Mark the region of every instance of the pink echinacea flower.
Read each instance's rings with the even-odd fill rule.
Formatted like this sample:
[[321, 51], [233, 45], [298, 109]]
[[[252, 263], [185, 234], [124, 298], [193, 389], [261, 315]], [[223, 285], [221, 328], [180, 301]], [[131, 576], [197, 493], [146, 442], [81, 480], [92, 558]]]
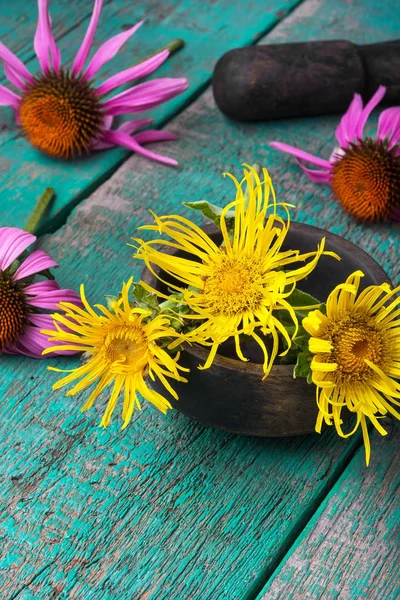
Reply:
[[[57, 310], [59, 302], [68, 302], [81, 306], [80, 298], [74, 291], [67, 289], [60, 289], [59, 285], [53, 280], [34, 281], [35, 276], [52, 267], [58, 267], [57, 263], [42, 250], [36, 250], [28, 255], [25, 250], [36, 240], [35, 236], [21, 229], [12, 227], [0, 227], [0, 353], [15, 354], [21, 354], [35, 358], [42, 358], [43, 350], [55, 345], [48, 341], [48, 336], [42, 334], [41, 330], [53, 327], [53, 320], [51, 315], [44, 312]], [[75, 354], [69, 351], [59, 351], [55, 354]]]
[[47, 0], [38, 0], [39, 17], [34, 42], [34, 47], [42, 72], [33, 76], [22, 61], [0, 42], [0, 58], [3, 62], [6, 77], [20, 92], [16, 93], [4, 86], [0, 86], [0, 105], [11, 107], [26, 139], [36, 148], [52, 157], [68, 159], [96, 150], [117, 146], [123, 146], [148, 158], [176, 167], [177, 161], [145, 149], [142, 144], [177, 139], [171, 132], [153, 130], [137, 131], [152, 122], [144, 117], [128, 121], [116, 129], [111, 129], [115, 115], [135, 114], [155, 107], [173, 98], [188, 88], [186, 78], [161, 78], [141, 83], [109, 98], [103, 98], [119, 86], [148, 75], [157, 69], [169, 57], [169, 50], [164, 50], [142, 62], [110, 77], [95, 87], [93, 78], [104, 64], [116, 55], [121, 47], [141, 26], [143, 21], [111, 38], [100, 46], [86, 65], [102, 8], [102, 0], [95, 0], [93, 13], [85, 36], [76, 56], [71, 69], [64, 70], [61, 65], [61, 55], [53, 36]]
[[[271, 142], [271, 146], [296, 157], [300, 166], [313, 182], [330, 184], [333, 193], [348, 213], [363, 221], [381, 221], [390, 218], [400, 221], [400, 107], [392, 107], [385, 110], [379, 116], [376, 139], [364, 136], [364, 128], [371, 113], [385, 95], [387, 89], [382, 85], [364, 107], [361, 96], [356, 93], [347, 111], [343, 116], [336, 130], [336, 136], [340, 147], [335, 148], [328, 161], [300, 149], [281, 142]], [[318, 169], [307, 168], [304, 163], [315, 165]]]

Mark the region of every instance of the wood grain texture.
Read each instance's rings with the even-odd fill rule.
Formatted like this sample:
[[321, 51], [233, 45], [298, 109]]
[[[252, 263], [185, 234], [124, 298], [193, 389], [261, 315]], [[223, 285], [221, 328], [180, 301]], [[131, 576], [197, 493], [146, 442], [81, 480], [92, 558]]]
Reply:
[[[147, 404], [128, 429], [120, 433], [118, 416], [107, 432], [96, 428], [106, 397], [88, 414], [81, 416], [78, 411], [84, 397], [70, 398], [49, 391], [54, 375], [46, 373], [46, 363], [3, 356], [0, 383], [1, 521], [0, 595], [6, 599], [65, 598], [102, 600], [114, 597], [154, 600], [218, 600], [253, 599], [345, 467], [359, 444], [358, 437], [345, 442], [331, 433], [277, 441], [246, 438], [206, 429], [176, 413], [164, 417]], [[183, 212], [180, 202], [207, 198], [221, 205], [233, 196], [233, 186], [219, 174], [226, 169], [239, 174], [242, 161], [258, 161], [270, 167], [280, 199], [296, 202], [295, 218], [339, 232], [358, 243], [384, 265], [392, 279], [398, 282], [400, 273], [396, 252], [399, 230], [394, 224], [366, 228], [354, 223], [334, 202], [327, 189], [317, 187], [300, 174], [295, 162], [266, 146], [270, 139], [282, 139], [328, 157], [334, 144], [335, 117], [286, 121], [262, 125], [240, 125], [226, 121], [216, 108], [210, 92], [206, 92], [170, 125], [181, 137], [171, 148], [171, 155], [183, 157], [181, 169], [174, 171], [132, 156], [109, 181], [73, 211], [65, 227], [40, 243], [61, 262], [60, 284], [74, 287], [84, 281], [90, 301], [99, 301], [104, 293], [114, 293], [132, 272], [139, 277], [142, 265], [133, 265], [127, 240], [148, 216], [149, 207], [161, 213]], [[397, 28], [395, 0], [378, 7], [373, 0], [309, 1], [290, 15], [265, 41], [346, 37], [361, 42], [393, 37]], [[368, 471], [370, 478], [379, 470], [381, 445]], [[363, 480], [366, 469], [360, 461], [352, 480]], [[77, 365], [76, 359], [55, 359], [52, 365]]]
[[[192, 0], [172, 0], [166, 4], [155, 0], [134, 3], [123, 0], [115, 0], [104, 8], [96, 39], [103, 41], [143, 19], [145, 23], [135, 35], [124, 46], [115, 58], [102, 69], [99, 75], [100, 81], [118, 71], [127, 68], [142, 57], [147, 55], [175, 38], [184, 38], [187, 47], [171, 58], [151, 77], [189, 77], [189, 90], [171, 101], [147, 113], [158, 127], [189, 102], [191, 98], [200, 92], [210, 79], [214, 63], [221, 54], [237, 45], [251, 44], [281, 19], [287, 11], [301, 0], [252, 0], [246, 3], [233, 3], [228, 0], [207, 0], [194, 8]], [[47, 219], [43, 223], [42, 231], [54, 231], [74, 206], [108, 177], [129, 154], [127, 150], [121, 149], [95, 153], [83, 159], [70, 161], [58, 161], [41, 154], [20, 136], [11, 115], [11, 109], [2, 109], [2, 113], [9, 114], [7, 128], [0, 132], [0, 193], [1, 197], [0, 222], [7, 226], [20, 225], [25, 222], [37, 199], [45, 187], [55, 187], [56, 199], [52, 206]], [[59, 43], [64, 65], [70, 66], [87, 28], [87, 19], [61, 38]], [[35, 72], [37, 68], [37, 60], [30, 60], [27, 65]], [[168, 155], [172, 144], [163, 144], [163, 153]]]
[[400, 426], [392, 421], [387, 438], [373, 434], [374, 469], [363, 470], [363, 451], [359, 450], [342, 476], [338, 481], [299, 537], [277, 571], [259, 596], [258, 600], [338, 600], [397, 600], [400, 596], [399, 561], [400, 557], [399, 534], [399, 506], [400, 466], [398, 450], [400, 439]]
[[[174, 412], [165, 419], [147, 404], [127, 432], [121, 434], [116, 425], [104, 432], [94, 426], [98, 416], [79, 417], [69, 402], [56, 395], [49, 406], [36, 391], [29, 394], [30, 409], [22, 418], [16, 432], [11, 421], [16, 415], [12, 410], [1, 413], [7, 425], [2, 432], [2, 502], [4, 506], [0, 527], [3, 544], [0, 565], [2, 580], [0, 589], [3, 598], [49, 598], [61, 593], [66, 598], [141, 598], [164, 599], [199, 598], [243, 598], [267, 562], [288, 546], [301, 521], [310, 516], [349, 457], [353, 444], [340, 443], [334, 435], [288, 438], [280, 442], [240, 437], [206, 428]], [[6, 460], [12, 454], [13, 462]]]

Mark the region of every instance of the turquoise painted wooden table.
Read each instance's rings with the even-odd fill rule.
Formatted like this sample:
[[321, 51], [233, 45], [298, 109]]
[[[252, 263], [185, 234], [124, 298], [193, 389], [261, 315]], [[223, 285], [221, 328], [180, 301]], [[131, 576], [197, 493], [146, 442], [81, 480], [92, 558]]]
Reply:
[[[320, 600], [394, 600], [400, 596], [398, 566], [398, 457], [399, 428], [390, 423], [388, 437], [373, 436], [372, 465], [366, 469], [360, 437], [341, 441], [333, 432], [286, 439], [252, 439], [205, 428], [175, 412], [164, 417], [147, 404], [123, 433], [116, 420], [107, 431], [97, 428], [102, 402], [88, 413], [79, 413], [82, 397], [69, 398], [51, 390], [46, 361], [1, 356], [0, 381], [1, 520], [0, 525], [0, 599], [5, 600], [52, 599], [117, 600]], [[103, 72], [114, 72], [176, 37], [183, 37], [188, 45], [159, 70], [161, 75], [188, 76], [190, 90], [153, 113], [157, 125], [166, 125], [180, 137], [167, 150], [181, 162], [177, 171], [115, 149], [78, 162], [58, 163], [39, 155], [18, 134], [10, 111], [1, 109], [0, 148], [0, 224], [21, 226], [45, 186], [55, 187], [58, 197], [42, 227], [39, 244], [62, 264], [57, 278], [64, 287], [76, 287], [83, 281], [92, 302], [116, 291], [129, 273], [140, 275], [126, 243], [138, 225], [149, 220], [148, 209], [155, 208], [165, 213], [181, 211], [180, 202], [208, 197], [223, 205], [230, 190], [220, 173], [226, 170], [239, 174], [242, 161], [268, 164], [281, 200], [296, 203], [295, 219], [324, 227], [359, 244], [382, 264], [396, 285], [400, 283], [398, 223], [363, 227], [343, 213], [326, 189], [311, 184], [290, 158], [268, 148], [268, 140], [280, 139], [329, 157], [338, 116], [257, 124], [239, 124], [227, 121], [216, 109], [209, 86], [214, 63], [228, 49], [247, 44], [341, 38], [363, 44], [398, 37], [400, 18], [398, 0], [250, 0], [246, 2], [177, 0], [134, 2], [107, 1], [97, 37], [102, 40], [147, 16], [146, 24]], [[31, 42], [37, 17], [35, 4], [15, 0], [0, 7], [0, 38], [35, 69]], [[54, 0], [51, 7], [56, 34], [64, 59], [70, 61], [87, 26], [92, 6], [92, 0]], [[52, 365], [70, 365], [72, 360], [54, 359]]]

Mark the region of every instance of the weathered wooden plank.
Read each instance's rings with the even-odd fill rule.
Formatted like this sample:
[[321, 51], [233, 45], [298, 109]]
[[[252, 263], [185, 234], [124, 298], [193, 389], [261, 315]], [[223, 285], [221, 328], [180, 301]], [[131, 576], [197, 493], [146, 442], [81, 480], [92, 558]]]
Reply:
[[[337, 440], [333, 433], [286, 440], [254, 440], [205, 429], [175, 413], [164, 417], [147, 406], [122, 435], [116, 422], [106, 433], [96, 429], [96, 410], [82, 417], [76, 411], [83, 398], [69, 399], [49, 391], [50, 381], [43, 363], [2, 357], [0, 443], [4, 515], [0, 529], [5, 541], [0, 566], [4, 571], [2, 592], [5, 598], [44, 598], [58, 595], [68, 598], [146, 597], [150, 599], [205, 598], [209, 599], [253, 597], [261, 582], [271, 573], [278, 557], [283, 555], [348, 461], [360, 440]], [[281, 200], [298, 201], [296, 219], [339, 230], [351, 239], [354, 222], [340, 210], [327, 193], [307, 181], [288, 158], [267, 148], [268, 139], [288, 139], [313, 151], [330, 153], [336, 117], [258, 125], [240, 125], [227, 122], [216, 109], [209, 91], [172, 123], [172, 129], [181, 135], [181, 141], [170, 150], [174, 156], [185, 155], [184, 165], [177, 173], [133, 156], [122, 166], [118, 173], [74, 211], [65, 227], [41, 243], [63, 263], [59, 280], [66, 286], [85, 281], [90, 300], [118, 290], [122, 279], [141, 270], [132, 264], [125, 242], [143, 220], [149, 207], [164, 212], [181, 211], [180, 201], [207, 197], [223, 205], [233, 191], [220, 177], [221, 170], [239, 171], [242, 160], [257, 160], [270, 165]], [[309, 16], [295, 10], [283, 38], [280, 26], [267, 39], [295, 39], [298, 26], [308, 39], [324, 37], [327, 21], [333, 35], [368, 41], [392, 36], [397, 24], [380, 22], [381, 31], [362, 29], [364, 16], [376, 10], [372, 0], [360, 5], [327, 1], [316, 6], [324, 13], [320, 30], [315, 1], [308, 4]], [[355, 229], [356, 238], [364, 231], [363, 246], [382, 262], [387, 257], [387, 269], [399, 281], [399, 269], [391, 246], [399, 232], [392, 226]], [[394, 1], [384, 14], [396, 13]], [[59, 359], [54, 364], [70, 364], [75, 362]], [[357, 39], [354, 29], [357, 22], [360, 28]]]
[[[158, 126], [187, 104], [209, 81], [214, 63], [221, 54], [238, 45], [251, 44], [276, 23], [290, 9], [301, 0], [269, 0], [268, 4], [260, 0], [252, 0], [244, 4], [222, 0], [218, 3], [208, 0], [193, 8], [191, 0], [169, 2], [167, 7], [161, 2], [128, 3], [124, 0], [115, 0], [105, 7], [98, 31], [97, 39], [104, 40], [144, 18], [146, 22], [115, 58], [102, 69], [100, 74], [102, 78], [130, 66], [139, 58], [147, 55], [175, 38], [180, 37], [186, 41], [187, 47], [158, 70], [156, 76], [188, 76], [190, 85], [189, 90], [172, 101], [148, 113]], [[25, 221], [35, 202], [45, 187], [50, 186], [55, 188], [57, 195], [42, 231], [56, 229], [74, 205], [106, 179], [129, 154], [127, 150], [119, 149], [94, 154], [86, 159], [66, 162], [54, 160], [42, 155], [34, 149], [18, 134], [9, 109], [2, 109], [2, 114], [8, 111], [7, 128], [0, 132], [0, 193], [2, 200], [0, 211], [0, 220], [3, 225], [19, 225]], [[59, 43], [65, 64], [69, 66], [76, 53], [87, 26], [85, 21], [63, 37]], [[28, 63], [35, 73], [37, 62], [33, 60]], [[166, 144], [163, 151], [168, 154], [171, 144]]]
[[398, 542], [399, 526], [399, 499], [400, 469], [398, 450], [400, 438], [400, 427], [392, 422], [388, 438], [373, 435], [374, 453], [374, 468], [365, 470], [363, 451], [358, 451], [343, 475], [333, 488], [258, 597], [259, 600], [330, 600], [394, 600], [400, 597], [399, 563], [400, 551]]
[[[113, 594], [121, 598], [207, 598], [242, 598], [263, 563], [266, 550], [273, 556], [288, 544], [293, 527], [305, 513], [311, 515], [317, 501], [328, 492], [330, 477], [340, 472], [351, 451], [352, 444], [345, 447], [332, 434], [282, 440], [267, 440], [241, 437], [205, 428], [176, 413], [164, 419], [148, 405], [129, 431], [120, 434], [115, 426], [105, 433], [85, 423], [66, 406], [59, 413], [61, 398], [57, 395], [51, 408], [33, 392], [29, 402], [39, 403], [37, 410], [24, 420], [24, 431], [3, 436], [4, 444], [15, 451], [13, 465], [7, 465], [5, 487], [12, 483], [12, 491], [4, 490], [3, 494], [10, 502], [0, 524], [4, 555], [0, 562], [3, 573], [2, 596], [8, 599], [28, 582], [23, 598], [50, 598], [58, 592], [68, 598], [108, 598]], [[54, 436], [59, 438], [58, 445], [53, 447]], [[30, 456], [28, 469], [26, 453]]]

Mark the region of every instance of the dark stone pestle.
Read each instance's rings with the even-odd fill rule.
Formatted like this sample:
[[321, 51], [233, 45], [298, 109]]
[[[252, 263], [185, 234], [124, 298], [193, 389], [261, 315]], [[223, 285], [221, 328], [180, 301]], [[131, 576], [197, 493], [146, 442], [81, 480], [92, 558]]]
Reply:
[[342, 40], [253, 46], [235, 49], [224, 54], [216, 65], [213, 77], [213, 90], [216, 103], [220, 110], [230, 118], [245, 121], [263, 121], [281, 118], [296, 117], [345, 112], [357, 91], [367, 102], [380, 84], [388, 87], [383, 103], [391, 105], [400, 104], [400, 40], [396, 40], [361, 46]]

